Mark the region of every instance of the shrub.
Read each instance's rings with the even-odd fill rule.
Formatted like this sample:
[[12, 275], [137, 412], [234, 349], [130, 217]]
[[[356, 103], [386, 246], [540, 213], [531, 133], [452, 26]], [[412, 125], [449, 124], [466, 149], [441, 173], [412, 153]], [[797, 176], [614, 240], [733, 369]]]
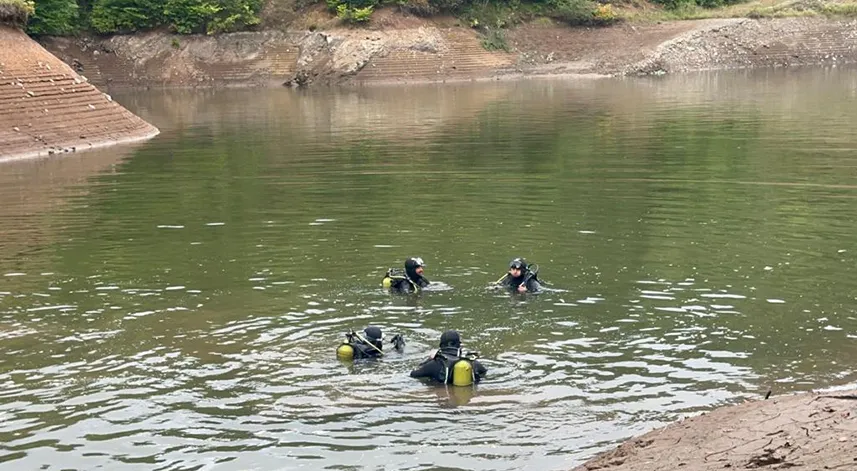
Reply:
[[351, 21], [357, 23], [368, 22], [371, 18], [373, 12], [374, 6], [368, 6], [364, 8], [353, 8]]
[[90, 19], [92, 28], [98, 33], [129, 32], [161, 26], [166, 26], [180, 34], [199, 33], [216, 33], [234, 31], [258, 24], [262, 0], [167, 0], [166, 2], [157, 0], [95, 0]]
[[501, 50], [509, 52], [510, 48], [506, 40], [504, 32], [500, 29], [489, 29], [485, 35], [481, 42], [483, 47], [487, 50]]
[[684, 8], [696, 6], [707, 8], [715, 8], [738, 3], [744, 0], [652, 0], [652, 1], [672, 10], [678, 10]]
[[27, 24], [28, 19], [34, 12], [34, 6], [31, 0], [0, 0], [0, 24], [7, 24], [15, 26], [23, 26]]
[[595, 22], [599, 24], [610, 24], [618, 21], [618, 17], [611, 4], [599, 4], [595, 9], [593, 13], [593, 17]]
[[345, 5], [348, 10], [359, 9], [364, 9], [368, 7], [373, 7], [373, 8], [379, 4], [379, 0], [325, 0], [328, 8], [331, 12], [339, 14], [340, 9], [340, 5]]
[[154, 0], [95, 0], [90, 17], [90, 24], [94, 31], [99, 33], [130, 32], [155, 27], [163, 24], [161, 2]]
[[473, 3], [466, 0], [428, 0], [428, 3], [439, 12], [456, 12], [460, 10], [469, 3]]
[[397, 3], [401, 9], [419, 16], [430, 16], [439, 12], [436, 6], [432, 4], [432, 2], [428, 0], [398, 0]]
[[471, 27], [478, 28], [484, 28], [486, 36], [488, 33], [488, 29], [497, 29], [504, 28], [518, 21], [519, 5], [514, 8], [511, 4], [495, 3], [485, 3], [475, 2], [466, 8], [464, 12], [465, 17], [469, 20]]
[[259, 16], [262, 6], [262, 0], [217, 0], [220, 7], [220, 11], [211, 18], [205, 31], [209, 34], [234, 31], [257, 25], [262, 21]]
[[339, 19], [352, 24], [359, 23], [364, 23], [370, 21], [374, 7], [370, 5], [362, 8], [356, 7], [350, 7], [346, 4], [343, 3], [338, 5], [337, 10], [337, 16]]
[[31, 34], [38, 35], [60, 35], [71, 34], [78, 30], [79, 21], [78, 4], [75, 0], [37, 0], [35, 3], [35, 10], [29, 21], [28, 30]]
[[207, 22], [221, 11], [220, 7], [214, 3], [203, 0], [167, 0], [163, 8], [164, 20], [169, 27], [180, 34], [186, 34], [204, 32], [207, 28]]
[[259, 0], [167, 0], [164, 6], [164, 18], [166, 25], [180, 34], [203, 33], [211, 34], [234, 31], [258, 24], [260, 20], [258, 14], [262, 4]]
[[326, 0], [327, 8], [335, 13], [340, 20], [350, 23], [364, 23], [370, 21], [375, 6], [379, 4], [379, 0]]

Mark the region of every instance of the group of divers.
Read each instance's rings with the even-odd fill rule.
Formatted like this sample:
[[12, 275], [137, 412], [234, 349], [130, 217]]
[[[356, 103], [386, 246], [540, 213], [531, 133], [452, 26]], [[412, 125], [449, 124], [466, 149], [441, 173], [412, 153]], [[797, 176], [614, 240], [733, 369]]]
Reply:
[[[479, 353], [464, 351], [459, 333], [454, 330], [447, 330], [441, 335], [438, 349], [433, 351], [426, 360], [409, 374], [414, 378], [422, 378], [439, 383], [458, 386], [471, 386], [485, 377], [487, 370], [477, 359]], [[380, 327], [368, 326], [361, 333], [353, 331], [347, 333], [345, 342], [339, 345], [336, 352], [339, 359], [344, 360], [377, 358], [384, 355], [383, 344], [383, 333]], [[418, 293], [432, 283], [423, 275], [425, 264], [420, 257], [412, 257], [405, 260], [404, 269], [392, 268], [387, 271], [382, 281], [382, 286], [391, 292], [401, 294]], [[518, 293], [538, 293], [542, 288], [542, 283], [538, 278], [538, 266], [529, 264], [522, 258], [515, 258], [510, 262], [508, 272], [493, 284]], [[389, 342], [397, 352], [403, 351], [405, 342], [401, 335], [395, 335]]]

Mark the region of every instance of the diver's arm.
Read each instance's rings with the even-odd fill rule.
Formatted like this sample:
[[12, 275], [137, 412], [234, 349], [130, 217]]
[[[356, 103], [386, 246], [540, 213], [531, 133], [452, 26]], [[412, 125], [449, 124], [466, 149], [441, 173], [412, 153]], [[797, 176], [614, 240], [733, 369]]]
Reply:
[[410, 376], [413, 378], [435, 378], [440, 372], [440, 366], [438, 362], [433, 359], [428, 359], [418, 366], [415, 370], [411, 371]]
[[474, 359], [473, 364], [477, 377], [482, 378], [487, 374], [487, 368], [482, 365], [479, 361], [475, 360]]
[[405, 279], [397, 279], [392, 283], [391, 288], [392, 293], [400, 293], [398, 294], [407, 293], [410, 291], [410, 286]]
[[400, 334], [395, 334], [391, 340], [391, 343], [396, 351], [400, 353], [404, 350], [405, 342], [404, 337]]
[[361, 344], [351, 343], [353, 350], [353, 359], [361, 359], [366, 358], [369, 356], [365, 350], [365, 346]]
[[535, 293], [541, 291], [541, 285], [537, 279], [533, 278], [532, 278], [528, 280], [527, 284], [527, 288], [529, 292], [531, 292]]
[[506, 276], [503, 280], [502, 285], [508, 289], [509, 289], [513, 290], [517, 288], [518, 284], [513, 277], [509, 276]]

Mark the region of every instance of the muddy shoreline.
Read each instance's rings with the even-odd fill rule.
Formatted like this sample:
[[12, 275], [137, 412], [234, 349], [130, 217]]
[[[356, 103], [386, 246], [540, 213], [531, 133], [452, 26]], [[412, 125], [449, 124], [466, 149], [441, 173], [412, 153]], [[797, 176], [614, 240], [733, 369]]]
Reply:
[[270, 31], [235, 33], [216, 36], [181, 36], [159, 33], [91, 38], [43, 38], [41, 44], [99, 87], [202, 87], [308, 85], [349, 85], [517, 79], [536, 76], [585, 77], [655, 75], [696, 71], [820, 65], [829, 66], [857, 63], [857, 20], [805, 17], [774, 19], [728, 19], [681, 21], [658, 24], [624, 24], [603, 28], [570, 28], [553, 24], [525, 24], [505, 32], [510, 51], [486, 51], [476, 30], [427, 19], [411, 18], [399, 22], [397, 29], [334, 29], [326, 31]]

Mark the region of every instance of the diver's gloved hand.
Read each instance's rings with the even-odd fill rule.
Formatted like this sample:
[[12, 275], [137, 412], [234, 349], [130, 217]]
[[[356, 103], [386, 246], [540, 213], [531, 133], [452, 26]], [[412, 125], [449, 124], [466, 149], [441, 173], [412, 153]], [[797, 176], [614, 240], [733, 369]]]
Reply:
[[398, 351], [402, 351], [405, 345], [405, 341], [402, 335], [400, 334], [396, 334], [391, 340], [391, 342], [396, 350]]
[[462, 357], [465, 358], [472, 359], [470, 360], [476, 359], [480, 357], [480, 355], [478, 351], [463, 351], [462, 353]]

